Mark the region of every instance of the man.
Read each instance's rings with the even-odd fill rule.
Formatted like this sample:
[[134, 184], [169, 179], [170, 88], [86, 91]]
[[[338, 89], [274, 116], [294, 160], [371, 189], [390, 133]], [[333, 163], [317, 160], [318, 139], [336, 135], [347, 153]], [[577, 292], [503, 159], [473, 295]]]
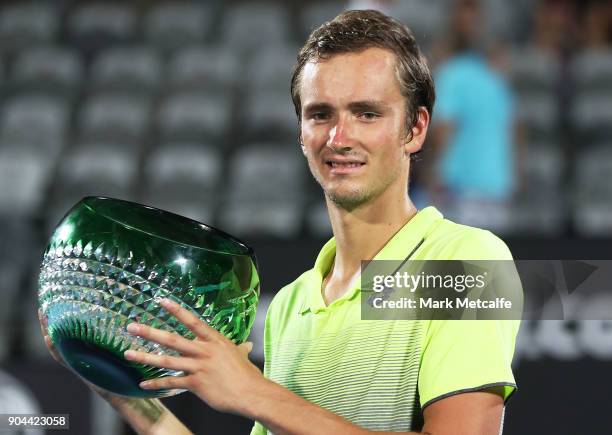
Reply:
[[[313, 32], [300, 53], [292, 81], [292, 94], [299, 119], [301, 146], [312, 173], [323, 188], [335, 237], [324, 246], [313, 268], [278, 293], [268, 311], [265, 331], [266, 377], [247, 359], [248, 345], [237, 346], [190, 313], [167, 300], [161, 303], [198, 337], [192, 342], [180, 336], [133, 323], [127, 328], [130, 332], [180, 351], [180, 358], [127, 351], [126, 359], [187, 372], [185, 377], [169, 377], [144, 383], [143, 388], [187, 388], [218, 411], [240, 414], [257, 421], [252, 434], [359, 434], [388, 432], [446, 434], [499, 434], [504, 403], [515, 387], [510, 367], [517, 323], [482, 321], [365, 321], [360, 319], [359, 288], [360, 263], [363, 259], [471, 259], [511, 258], [505, 244], [490, 233], [448, 222], [432, 207], [417, 212], [407, 193], [410, 159], [423, 145], [435, 96], [430, 73], [409, 31], [393, 20], [375, 11], [348, 11]], [[187, 429], [157, 400], [127, 399], [104, 394], [139, 433], [187, 433]]]

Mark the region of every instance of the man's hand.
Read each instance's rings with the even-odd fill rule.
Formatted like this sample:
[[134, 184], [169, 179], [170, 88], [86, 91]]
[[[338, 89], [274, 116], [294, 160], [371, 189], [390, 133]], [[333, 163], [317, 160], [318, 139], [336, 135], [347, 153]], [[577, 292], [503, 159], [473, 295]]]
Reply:
[[[128, 398], [112, 394], [81, 378], [84, 383], [104, 399], [119, 412], [122, 417], [127, 421], [138, 434], [164, 434], [169, 433], [185, 435], [192, 433], [157, 399]], [[68, 368], [65, 362], [53, 344], [48, 334], [48, 318], [42, 314], [42, 310], [38, 309], [38, 314], [41, 331], [44, 341], [52, 357], [61, 365]]]
[[187, 327], [197, 337], [191, 341], [175, 333], [160, 330], [142, 324], [130, 323], [127, 328], [128, 332], [180, 352], [180, 357], [158, 355], [130, 350], [125, 352], [125, 359], [162, 368], [184, 371], [186, 376], [170, 376], [141, 383], [142, 389], [188, 389], [218, 411], [242, 414], [252, 392], [258, 388], [258, 383], [265, 380], [259, 368], [249, 361], [248, 354], [252, 348], [252, 343], [237, 345], [193, 314], [172, 301], [163, 298], [160, 303], [167, 311]]
[[[54, 345], [48, 333], [48, 317], [43, 314], [41, 309], [39, 307], [38, 312], [38, 316], [41, 329], [41, 333], [46, 346], [54, 360], [64, 367], [68, 368], [64, 360]], [[82, 378], [81, 379], [84, 383], [93, 390], [104, 397], [109, 394], [95, 385]]]
[[48, 334], [48, 320], [47, 316], [44, 316], [41, 309], [39, 307], [38, 312], [39, 323], [41, 328], [41, 333], [43, 337], [45, 343], [52, 357], [60, 364], [66, 367], [66, 365], [63, 359], [53, 344]]

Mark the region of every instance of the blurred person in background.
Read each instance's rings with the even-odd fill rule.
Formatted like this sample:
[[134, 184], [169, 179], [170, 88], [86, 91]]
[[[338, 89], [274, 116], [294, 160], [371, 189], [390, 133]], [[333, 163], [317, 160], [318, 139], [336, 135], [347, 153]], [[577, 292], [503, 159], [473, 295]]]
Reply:
[[481, 44], [482, 14], [477, 0], [458, 0], [453, 6], [449, 18], [450, 33], [445, 41], [436, 48], [434, 56], [439, 62], [435, 74], [437, 98], [436, 116], [429, 139], [425, 171], [420, 173], [424, 181], [430, 201], [439, 205], [448, 215], [465, 224], [472, 224], [493, 229], [502, 229], [509, 218], [507, 206], [516, 185], [516, 163], [514, 111], [513, 95], [508, 83], [502, 72], [506, 62], [503, 49], [500, 45], [486, 53]]
[[[248, 359], [249, 344], [236, 345], [190, 312], [165, 299], [160, 304], [196, 335], [194, 340], [132, 322], [128, 332], [177, 350], [179, 358], [126, 350], [127, 360], [184, 371], [187, 375], [146, 381], [140, 387], [147, 389], [186, 388], [215, 409], [257, 420], [251, 434], [360, 434], [373, 433], [500, 434], [505, 402], [516, 390], [511, 363], [519, 321], [453, 321], [443, 320], [370, 322], [361, 318], [360, 285], [361, 264], [363, 259], [414, 260], [512, 259], [506, 244], [489, 232], [447, 221], [433, 206], [418, 211], [408, 195], [410, 162], [425, 140], [436, 95], [429, 68], [411, 32], [398, 22], [376, 11], [348, 11], [313, 31], [300, 52], [292, 79], [292, 95], [300, 129], [301, 150], [313, 175], [323, 190], [335, 238], [325, 243], [312, 268], [277, 293], [268, 310], [265, 329], [265, 377]], [[139, 433], [188, 433], [188, 429], [158, 400], [116, 397], [98, 390]], [[42, 318], [43, 335], [53, 354], [53, 350]]]
[[579, 27], [583, 30], [581, 37], [582, 42], [585, 47], [595, 49], [610, 48], [612, 45], [612, 3], [605, 0], [593, 0], [586, 3], [585, 10]]
[[560, 60], [567, 55], [579, 39], [577, 35], [579, 32], [576, 11], [577, 2], [569, 0], [542, 0], [537, 6], [534, 14], [533, 29], [530, 44], [535, 47], [554, 56]]

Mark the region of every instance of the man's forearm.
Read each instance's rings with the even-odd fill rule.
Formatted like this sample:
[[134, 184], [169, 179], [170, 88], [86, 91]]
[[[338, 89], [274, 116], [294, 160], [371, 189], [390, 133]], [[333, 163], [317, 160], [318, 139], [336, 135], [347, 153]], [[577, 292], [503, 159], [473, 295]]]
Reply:
[[[356, 435], [381, 433], [385, 432], [373, 432], [360, 427], [337, 415], [300, 397], [287, 389], [269, 380], [265, 380], [255, 385], [244, 408], [241, 413], [248, 417], [261, 423], [276, 435], [293, 435], [328, 434], [342, 435], [347, 434]], [[403, 432], [403, 434], [417, 435], [417, 432]]]
[[138, 434], [144, 435], [165, 434], [181, 435], [186, 434], [191, 434], [191, 431], [180, 422], [172, 412], [165, 407], [159, 399], [130, 398], [114, 395], [99, 389], [93, 388], [96, 392], [108, 402]]

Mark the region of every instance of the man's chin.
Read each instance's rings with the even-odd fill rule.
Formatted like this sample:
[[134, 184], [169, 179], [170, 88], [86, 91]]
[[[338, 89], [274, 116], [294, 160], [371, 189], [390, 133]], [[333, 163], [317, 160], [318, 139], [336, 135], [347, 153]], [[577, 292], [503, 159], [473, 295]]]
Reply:
[[365, 194], [365, 192], [357, 191], [351, 191], [328, 190], [326, 193], [327, 198], [338, 207], [348, 210], [352, 210], [362, 205], [368, 201], [368, 195]]

